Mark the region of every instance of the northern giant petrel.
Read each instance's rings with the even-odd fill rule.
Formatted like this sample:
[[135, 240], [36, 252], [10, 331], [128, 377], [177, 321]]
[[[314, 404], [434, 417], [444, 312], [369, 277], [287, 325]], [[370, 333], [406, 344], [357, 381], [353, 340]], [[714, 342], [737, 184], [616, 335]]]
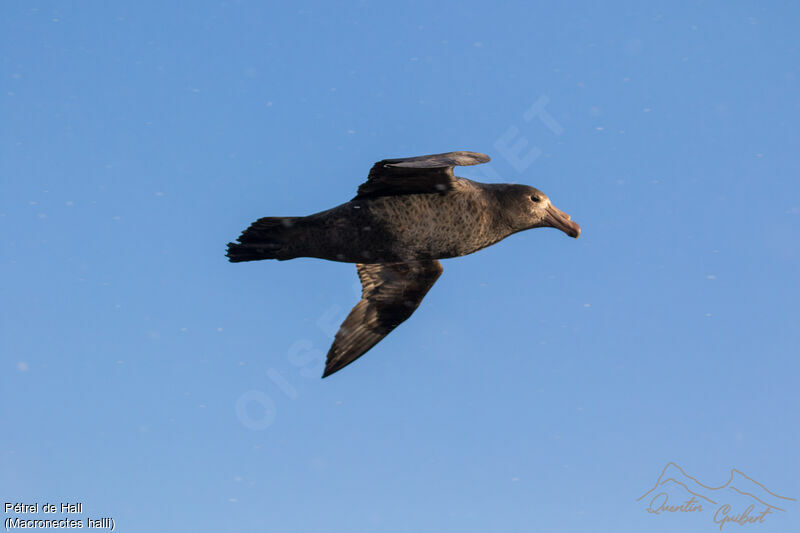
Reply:
[[489, 162], [489, 156], [479, 153], [460, 151], [409, 158], [383, 160], [374, 164], [365, 183], [359, 186], [357, 194], [351, 201], [322, 212], [303, 217], [265, 217], [256, 221], [233, 243], [228, 244], [227, 258], [232, 262], [272, 259], [285, 260], [300, 257], [312, 257], [355, 264], [362, 286], [362, 298], [343, 322], [328, 353], [323, 378], [343, 368], [364, 354], [413, 313], [443, 271], [439, 259], [463, 256], [491, 245], [516, 232], [539, 227], [554, 227], [577, 239], [581, 228], [565, 213], [553, 206], [547, 196], [533, 187], [513, 184], [485, 184], [454, 176], [452, 168]]

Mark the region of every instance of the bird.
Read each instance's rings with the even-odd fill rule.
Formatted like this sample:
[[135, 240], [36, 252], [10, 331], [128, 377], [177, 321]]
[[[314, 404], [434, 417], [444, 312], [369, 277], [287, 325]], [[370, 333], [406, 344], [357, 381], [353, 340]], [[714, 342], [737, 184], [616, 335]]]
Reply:
[[300, 217], [264, 217], [253, 222], [234, 242], [228, 243], [227, 258], [233, 263], [270, 259], [282, 261], [300, 257], [308, 257], [355, 264], [362, 288], [362, 297], [342, 323], [327, 355], [323, 379], [358, 359], [414, 313], [443, 270], [440, 260], [468, 255], [521, 231], [542, 227], [555, 227], [574, 239], [580, 235], [581, 228], [570, 216], [554, 206], [546, 195], [534, 187], [518, 184], [486, 184], [455, 176], [453, 167], [474, 165], [489, 162], [489, 156], [477, 152], [458, 151], [414, 157], [381, 160], [374, 164], [352, 200], [322, 212]]

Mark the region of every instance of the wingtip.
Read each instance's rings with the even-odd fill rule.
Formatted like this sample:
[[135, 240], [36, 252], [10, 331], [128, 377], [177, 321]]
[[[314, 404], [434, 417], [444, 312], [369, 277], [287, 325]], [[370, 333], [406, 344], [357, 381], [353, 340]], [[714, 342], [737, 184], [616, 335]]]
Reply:
[[335, 362], [333, 362], [329, 352], [327, 359], [325, 368], [321, 377], [323, 379], [337, 372], [347, 365], [343, 366], [339, 364], [331, 364]]
[[482, 164], [491, 161], [490, 156], [486, 154], [478, 152], [467, 151], [457, 152], [457, 153], [465, 155], [474, 159], [476, 162], [471, 164]]

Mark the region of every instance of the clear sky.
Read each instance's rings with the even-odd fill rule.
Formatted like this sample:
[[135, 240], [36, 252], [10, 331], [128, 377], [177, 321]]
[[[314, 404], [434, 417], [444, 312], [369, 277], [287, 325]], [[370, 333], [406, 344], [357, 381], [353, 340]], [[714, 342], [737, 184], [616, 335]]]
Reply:
[[[564, 3], [408, 2], [52, 2], [4, 2], [0, 8], [0, 496], [3, 502], [84, 502], [82, 518], [113, 516], [118, 531], [563, 532], [719, 531], [710, 512], [651, 514], [641, 499], [670, 460], [707, 486], [723, 485], [734, 467], [778, 495], [800, 499], [800, 389], [798, 385], [800, 229], [800, 48], [797, 5], [790, 2], [576, 2]], [[460, 175], [481, 181], [527, 183], [541, 189], [584, 228], [577, 242], [550, 228], [523, 232], [472, 256], [443, 261], [444, 273], [412, 318], [356, 363], [321, 381], [321, 363], [340, 321], [358, 298], [354, 266], [309, 259], [229, 264], [224, 246], [257, 217], [314, 213], [349, 200], [375, 160], [469, 149], [493, 156], [491, 166], [460, 169]], [[741, 530], [786, 532], [800, 527], [800, 501], [783, 500], [787, 508]]]

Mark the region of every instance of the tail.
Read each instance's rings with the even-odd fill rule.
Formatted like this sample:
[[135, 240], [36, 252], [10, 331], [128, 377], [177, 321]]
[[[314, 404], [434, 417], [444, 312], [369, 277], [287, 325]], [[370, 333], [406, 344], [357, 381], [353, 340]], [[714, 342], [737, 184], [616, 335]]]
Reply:
[[238, 239], [238, 243], [228, 243], [227, 256], [230, 262], [242, 262], [266, 259], [287, 259], [291, 258], [286, 247], [290, 244], [291, 230], [300, 217], [264, 217], [251, 224], [249, 228], [243, 232]]

